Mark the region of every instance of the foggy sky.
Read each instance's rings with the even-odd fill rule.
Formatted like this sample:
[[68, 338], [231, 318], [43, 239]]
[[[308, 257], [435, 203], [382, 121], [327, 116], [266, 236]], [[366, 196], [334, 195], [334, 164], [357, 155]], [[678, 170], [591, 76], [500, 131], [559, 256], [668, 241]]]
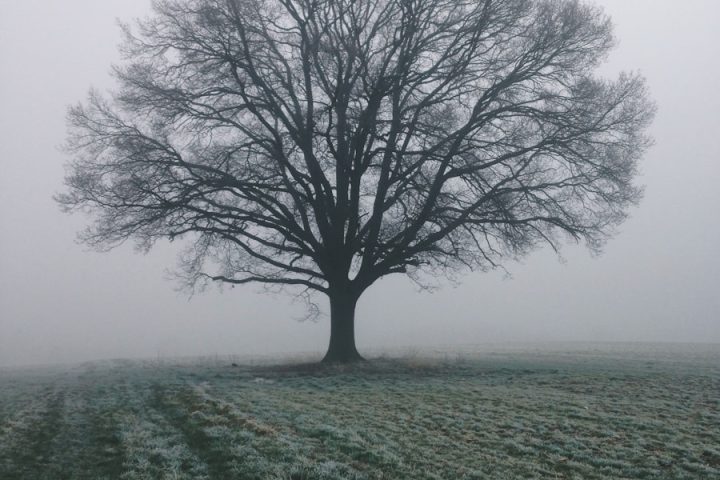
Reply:
[[[613, 18], [620, 43], [601, 72], [613, 76], [622, 70], [638, 70], [645, 75], [659, 110], [651, 131], [657, 143], [642, 160], [639, 182], [647, 187], [645, 197], [599, 258], [592, 258], [583, 247], [565, 246], [562, 263], [550, 250], [537, 251], [518, 263], [506, 263], [512, 279], [500, 271], [461, 275], [457, 287], [443, 281], [444, 288], [432, 294], [419, 293], [413, 284], [399, 276], [382, 279], [361, 297], [356, 318], [359, 351], [390, 346], [410, 347], [516, 341], [605, 341], [720, 342], [720, 89], [716, 86], [720, 73], [720, 3], [715, 0], [599, 0]], [[188, 299], [165, 274], [174, 264], [175, 246], [160, 245], [148, 255], [134, 254], [131, 244], [105, 254], [93, 252], [75, 242], [75, 234], [89, 220], [81, 215], [63, 215], [50, 197], [63, 189], [63, 164], [69, 159], [57, 149], [65, 137], [66, 106], [85, 99], [88, 88], [111, 89], [110, 65], [119, 60], [117, 18], [126, 20], [149, 13], [148, 0], [0, 0], [0, 365], [77, 361], [101, 358], [231, 354], [270, 354], [287, 351], [325, 351], [329, 333], [329, 318], [303, 323], [304, 305], [286, 296], [262, 294], [258, 287], [212, 289]]]

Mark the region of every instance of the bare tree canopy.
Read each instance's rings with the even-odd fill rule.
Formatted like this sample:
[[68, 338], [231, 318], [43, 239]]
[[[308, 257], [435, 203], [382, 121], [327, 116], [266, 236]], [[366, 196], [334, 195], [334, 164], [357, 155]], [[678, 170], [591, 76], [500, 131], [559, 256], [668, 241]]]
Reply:
[[125, 29], [125, 62], [114, 71], [120, 87], [108, 99], [94, 92], [86, 103], [70, 109], [68, 150], [74, 155], [66, 181], [68, 190], [57, 199], [68, 210], [90, 210], [95, 220], [81, 236], [88, 243], [106, 249], [132, 238], [145, 249], [161, 238], [185, 238], [189, 246], [181, 260], [186, 280], [289, 285], [328, 294], [331, 307], [331, 341], [326, 360], [347, 361], [359, 358], [354, 343], [354, 312], [357, 299], [376, 279], [389, 274], [451, 273], [459, 268], [489, 269], [545, 243], [555, 247], [565, 235], [598, 250], [641, 193], [633, 183], [638, 161], [650, 142], [645, 131], [655, 111], [641, 76], [627, 73], [614, 80], [599, 79], [593, 72], [614, 44], [610, 20], [596, 6], [569, 0], [155, 0], [155, 16]]

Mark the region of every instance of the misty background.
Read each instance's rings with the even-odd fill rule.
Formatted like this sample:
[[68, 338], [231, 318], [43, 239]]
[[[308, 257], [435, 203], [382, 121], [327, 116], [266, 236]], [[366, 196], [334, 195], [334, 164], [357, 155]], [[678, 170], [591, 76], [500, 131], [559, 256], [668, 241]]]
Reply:
[[[611, 77], [623, 70], [638, 70], [645, 75], [659, 110], [651, 132], [657, 142], [642, 161], [639, 182], [647, 187], [645, 197], [599, 258], [592, 258], [582, 246], [567, 245], [562, 252], [563, 262], [549, 249], [537, 251], [520, 262], [506, 262], [511, 279], [503, 272], [459, 274], [457, 286], [442, 280], [443, 288], [431, 294], [421, 293], [411, 281], [397, 275], [378, 282], [361, 297], [356, 315], [358, 350], [394, 347], [417, 348], [502, 342], [607, 341], [640, 342], [720, 342], [720, 89], [716, 88], [720, 72], [720, 3], [715, 0], [599, 0], [613, 20], [619, 45], [600, 72]], [[88, 221], [81, 215], [65, 216], [51, 198], [63, 189], [64, 164], [69, 159], [57, 149], [65, 139], [65, 108], [86, 98], [88, 88], [111, 89], [110, 65], [121, 60], [117, 49], [121, 36], [115, 19], [127, 21], [150, 13], [149, 0], [0, 0], [0, 366], [90, 360], [99, 358], [281, 353], [325, 350], [329, 334], [329, 318], [301, 322], [307, 307], [289, 296], [263, 294], [261, 287], [210, 289], [189, 299], [168, 276], [180, 246], [160, 243], [147, 255], [136, 254], [130, 244], [104, 254], [75, 243], [75, 235]], [[325, 311], [326, 299], [317, 297]]]

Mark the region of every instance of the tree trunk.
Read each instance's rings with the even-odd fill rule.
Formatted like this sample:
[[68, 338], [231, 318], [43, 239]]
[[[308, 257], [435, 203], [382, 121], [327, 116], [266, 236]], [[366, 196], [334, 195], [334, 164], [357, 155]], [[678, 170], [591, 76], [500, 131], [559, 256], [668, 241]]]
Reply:
[[324, 363], [349, 363], [364, 360], [357, 351], [355, 344], [354, 329], [354, 322], [355, 310], [358, 297], [348, 292], [331, 290], [329, 296], [330, 300], [331, 322], [331, 329], [329, 346], [326, 354], [322, 361]]

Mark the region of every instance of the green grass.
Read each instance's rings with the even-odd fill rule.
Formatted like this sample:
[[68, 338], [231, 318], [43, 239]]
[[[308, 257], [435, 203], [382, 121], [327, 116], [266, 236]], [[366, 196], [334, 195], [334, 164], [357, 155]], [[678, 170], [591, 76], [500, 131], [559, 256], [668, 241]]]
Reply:
[[615, 479], [625, 478], [670, 479], [720, 478], [720, 351], [719, 347], [653, 348], [628, 345], [547, 350], [489, 350], [456, 356], [378, 358], [354, 367], [332, 367], [304, 364], [230, 366], [231, 360], [102, 362], [69, 368], [0, 370], [0, 479], [288, 479], [512, 479], [516, 478]]

